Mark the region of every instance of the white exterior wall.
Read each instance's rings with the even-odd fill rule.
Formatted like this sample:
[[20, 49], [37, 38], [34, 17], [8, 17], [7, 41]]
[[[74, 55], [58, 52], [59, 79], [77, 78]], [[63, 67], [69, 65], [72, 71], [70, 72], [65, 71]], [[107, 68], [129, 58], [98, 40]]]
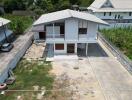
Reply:
[[[76, 55], [77, 51], [77, 43], [76, 42], [72, 43], [69, 43], [65, 42], [64, 45], [64, 50], [55, 50], [55, 48], [54, 49], [54, 54], [66, 54], [67, 52], [67, 44], [75, 44], [74, 54], [75, 53]], [[58, 44], [57, 42], [56, 44]], [[55, 47], [55, 43], [54, 46]]]
[[[65, 36], [64, 38], [60, 38], [58, 37], [52, 38], [53, 35], [53, 26], [47, 26], [46, 29], [46, 36], [50, 35], [51, 37], [51, 38], [47, 38], [46, 41], [46, 43], [68, 43], [66, 42], [71, 43], [96, 43], [96, 39], [95, 41], [97, 34], [96, 36], [97, 32], [97, 23], [92, 22], [78, 19], [74, 18], [68, 18], [70, 19], [66, 19], [65, 22]], [[60, 34], [60, 28], [59, 26], [55, 26], [54, 29], [55, 36], [59, 36]], [[79, 27], [82, 28], [88, 28], [87, 30], [87, 34], [79, 34], [78, 29], [79, 31]], [[37, 40], [39, 39], [39, 32], [35, 32], [37, 33], [34, 33], [34, 39]], [[79, 22], [82, 21], [83, 23], [83, 24]]]
[[38, 26], [33, 26], [32, 29], [33, 32], [43, 32], [44, 30], [44, 25], [40, 25]]
[[[52, 38], [47, 38], [46, 41], [47, 44], [53, 44], [54, 46], [54, 54], [66, 54], [67, 52], [67, 44], [75, 44], [75, 48], [74, 51], [76, 55], [77, 51], [77, 44], [80, 43], [95, 43], [98, 41], [96, 40], [97, 34], [97, 28], [98, 24], [94, 22], [87, 21], [74, 18], [68, 18], [70, 19], [66, 19], [65, 22], [65, 37], [63, 38], [56, 38], [58, 37]], [[59, 44], [62, 43], [64, 44], [64, 50], [55, 50], [55, 44]], [[46, 28], [46, 34], [51, 34], [52, 37], [53, 33], [53, 26], [49, 26], [47, 27]], [[79, 35], [79, 31], [78, 33], [79, 27], [82, 28], [87, 28], [87, 33], [85, 34]], [[55, 35], [60, 34], [60, 27], [56, 26], [54, 28]], [[83, 24], [81, 23], [80, 25], [80, 21], [84, 22], [83, 23]], [[38, 37], [40, 36], [36, 35], [34, 36]]]
[[[57, 54], [65, 54], [67, 51], [67, 47], [66, 43], [62, 43], [64, 44], [64, 50], [55, 50], [55, 44], [54, 45], [54, 53]], [[56, 43], [56, 44], [60, 44], [61, 43]]]
[[90, 39], [96, 39], [97, 35], [97, 30], [98, 26], [97, 23], [92, 22], [88, 22], [87, 34], [87, 38]]
[[77, 40], [78, 38], [78, 20], [76, 19], [69, 19], [65, 20], [65, 39], [68, 40]]
[[35, 40], [39, 40], [39, 32], [35, 32], [34, 34], [34, 38]]
[[104, 12], [95, 12], [94, 15], [102, 19], [115, 19], [115, 15], [117, 15], [117, 19], [118, 19], [118, 15], [123, 16], [123, 19], [132, 19], [132, 16], [129, 16], [129, 12], [119, 12], [121, 13], [117, 12], [111, 12], [111, 16], [109, 16], [109, 12], [108, 11], [104, 17]]
[[[51, 34], [53, 34], [53, 26], [46, 26], [46, 35]], [[58, 26], [54, 26], [54, 33], [55, 35], [59, 35], [60, 33], [60, 27]]]

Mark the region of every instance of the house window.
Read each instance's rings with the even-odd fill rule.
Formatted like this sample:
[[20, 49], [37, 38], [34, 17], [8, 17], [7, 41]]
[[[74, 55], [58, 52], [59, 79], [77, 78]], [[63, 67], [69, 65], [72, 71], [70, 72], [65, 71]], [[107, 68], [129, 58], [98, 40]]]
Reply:
[[115, 20], [117, 17], [117, 15], [115, 15]]
[[79, 23], [78, 34], [87, 34], [88, 22], [86, 21], [80, 20]]
[[79, 28], [79, 34], [87, 34], [87, 28]]
[[132, 14], [132, 12], [129, 12], [129, 16], [131, 16]]
[[64, 44], [55, 44], [55, 50], [64, 50]]
[[118, 19], [120, 19], [120, 15], [118, 15]]
[[104, 12], [104, 16], [106, 16], [106, 12]]
[[109, 16], [111, 16], [111, 12], [110, 11]]

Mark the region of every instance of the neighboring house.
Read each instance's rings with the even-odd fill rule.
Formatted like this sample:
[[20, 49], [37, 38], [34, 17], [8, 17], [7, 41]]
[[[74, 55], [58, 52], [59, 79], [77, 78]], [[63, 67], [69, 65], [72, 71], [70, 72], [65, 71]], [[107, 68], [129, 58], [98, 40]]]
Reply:
[[93, 14], [107, 22], [111, 25], [111, 27], [117, 26], [121, 27], [119, 26], [127, 26], [132, 25], [132, 0], [96, 0], [88, 7], [88, 11]]
[[12, 34], [13, 32], [12, 31], [8, 29], [8, 25], [10, 22], [11, 21], [0, 17], [0, 43], [2, 44], [4, 42], [9, 42], [10, 38], [11, 36], [12, 38]]
[[35, 33], [34, 36], [35, 40], [45, 40], [46, 44], [50, 44], [49, 48], [50, 47], [52, 47], [48, 50], [53, 51], [54, 54], [77, 54], [79, 48], [84, 48], [86, 52], [86, 56], [87, 54], [88, 43], [96, 43], [97, 41], [97, 34], [98, 24], [101, 24], [108, 25], [107, 23], [93, 15], [76, 11], [71, 10], [67, 9], [68, 10], [64, 10], [46, 14], [42, 15], [33, 25], [33, 27], [32, 31], [36, 32]]

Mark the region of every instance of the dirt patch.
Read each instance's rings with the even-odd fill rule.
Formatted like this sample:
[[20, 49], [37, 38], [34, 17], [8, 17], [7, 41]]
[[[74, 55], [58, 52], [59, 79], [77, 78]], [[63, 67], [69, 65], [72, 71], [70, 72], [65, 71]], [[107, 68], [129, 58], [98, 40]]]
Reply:
[[[59, 84], [57, 88], [55, 86], [55, 89], [64, 89], [63, 93], [61, 90], [59, 93], [55, 92], [56, 95], [55, 96], [57, 95], [56, 99], [52, 99], [55, 100], [105, 100], [101, 89], [97, 79], [96, 78], [93, 71], [92, 70], [91, 66], [88, 60], [84, 58], [85, 59], [79, 60], [72, 60], [58, 61], [54, 61], [53, 64], [53, 70], [51, 72], [55, 74], [59, 80], [56, 81], [58, 82], [54, 84]], [[78, 67], [77, 68], [77, 69], [74, 68]], [[58, 95], [62, 94], [61, 95], [61, 96]]]
[[30, 48], [29, 48], [24, 56], [24, 58], [28, 60], [29, 59], [35, 60], [40, 59], [43, 57], [46, 44], [44, 43], [33, 43]]

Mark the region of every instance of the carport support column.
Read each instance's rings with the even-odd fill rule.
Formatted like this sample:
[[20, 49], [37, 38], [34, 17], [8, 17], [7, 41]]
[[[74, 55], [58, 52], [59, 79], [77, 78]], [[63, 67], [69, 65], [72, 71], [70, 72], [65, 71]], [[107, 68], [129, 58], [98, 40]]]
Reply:
[[54, 56], [55, 54], [55, 43], [52, 44], [54, 44], [53, 48], [54, 46], [53, 51], [54, 49]]
[[53, 25], [53, 38], [55, 38], [55, 33], [54, 22]]
[[88, 43], [86, 43], [86, 57], [88, 54]]

